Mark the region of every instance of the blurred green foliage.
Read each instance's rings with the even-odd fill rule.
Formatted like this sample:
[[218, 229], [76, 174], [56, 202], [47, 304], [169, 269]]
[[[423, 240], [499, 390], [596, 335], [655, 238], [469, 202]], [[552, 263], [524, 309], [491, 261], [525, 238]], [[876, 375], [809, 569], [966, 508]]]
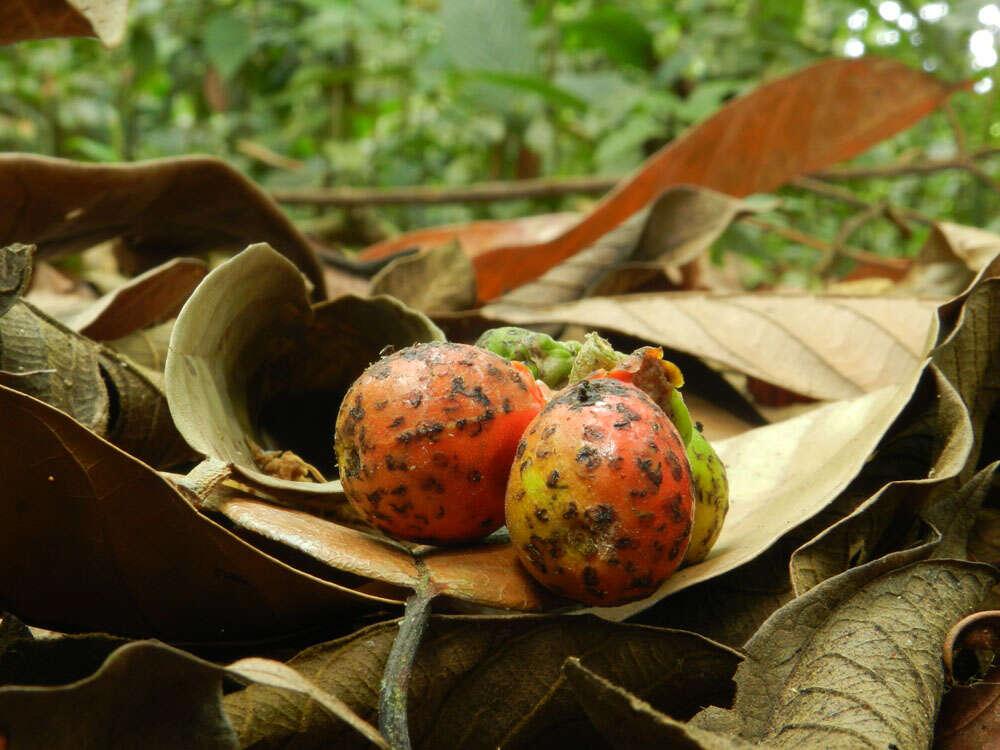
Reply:
[[[35, 152], [91, 161], [120, 161], [206, 151], [224, 157], [266, 187], [444, 185], [521, 177], [625, 173], [689, 126], [760, 82], [832, 55], [869, 51], [923, 67], [950, 81], [991, 74], [976, 69], [997, 61], [970, 52], [970, 38], [978, 29], [998, 33], [980, 2], [926, 3], [829, 0], [443, 0], [230, 0], [132, 0], [126, 43], [110, 52], [91, 40], [55, 40], [0, 47], [0, 150]], [[965, 173], [944, 172], [930, 176], [858, 181], [849, 187], [867, 201], [881, 198], [942, 218], [1000, 230], [1000, 199], [985, 184]], [[742, 252], [761, 268], [760, 283], [806, 283], [817, 253], [744, 225], [727, 233], [718, 247]], [[579, 206], [578, 199], [378, 209], [377, 228], [390, 231], [479, 218], [519, 216]], [[954, 127], [938, 113], [860, 158], [858, 163], [880, 163], [917, 156], [944, 158], [955, 152]], [[782, 190], [783, 209], [769, 218], [829, 240], [854, 208], [798, 190]], [[999, 80], [992, 90], [957, 94], [952, 108], [970, 149], [1000, 141]], [[892, 223], [875, 220], [852, 236], [851, 244], [891, 256], [916, 252], [923, 233], [904, 240]], [[293, 161], [262, 157], [255, 144]], [[293, 213], [302, 220], [320, 212], [302, 207]], [[998, 159], [983, 165], [996, 174]]]

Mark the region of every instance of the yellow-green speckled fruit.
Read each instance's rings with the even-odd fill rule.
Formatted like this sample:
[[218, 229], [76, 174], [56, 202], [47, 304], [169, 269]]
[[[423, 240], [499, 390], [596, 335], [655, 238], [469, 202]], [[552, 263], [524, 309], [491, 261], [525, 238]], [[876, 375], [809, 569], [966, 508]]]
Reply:
[[612, 606], [648, 596], [681, 564], [693, 528], [694, 494], [687, 456], [679, 434], [664, 412], [642, 390], [614, 379], [582, 380], [558, 393], [531, 422], [520, 440], [507, 484], [506, 521], [512, 543], [529, 573], [556, 594], [597, 606]]
[[696, 509], [691, 541], [683, 561], [685, 565], [695, 564], [705, 559], [717, 540], [729, 508], [729, 492], [727, 475], [723, 463], [700, 431], [694, 429], [686, 446], [695, 488], [695, 505]]

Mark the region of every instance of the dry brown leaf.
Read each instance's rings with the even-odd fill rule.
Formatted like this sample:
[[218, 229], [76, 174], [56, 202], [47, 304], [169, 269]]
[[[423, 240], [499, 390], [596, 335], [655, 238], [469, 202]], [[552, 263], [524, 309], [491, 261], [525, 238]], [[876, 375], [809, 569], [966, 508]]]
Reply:
[[934, 750], [987, 750], [1000, 744], [1000, 667], [993, 667], [983, 676], [983, 681], [970, 685], [957, 685], [945, 694], [936, 726]]
[[824, 400], [848, 398], [899, 382], [923, 358], [937, 303], [930, 300], [795, 294], [711, 294], [679, 292], [590, 298], [566, 304], [532, 308], [501, 304], [488, 305], [478, 312], [484, 317], [517, 325], [559, 322], [618, 331], [660, 345], [697, 356], [807, 396]]
[[563, 666], [563, 673], [581, 709], [585, 712], [590, 724], [615, 748], [669, 748], [673, 750], [748, 750], [759, 746], [734, 737], [679, 722], [656, 710], [641, 698], [584, 667], [577, 658], [569, 658]]
[[198, 259], [178, 258], [151, 269], [98, 299], [90, 306], [64, 321], [69, 327], [94, 340], [105, 341], [121, 338], [174, 317], [185, 301], [207, 272], [207, 265]]
[[[192, 457], [190, 449], [185, 445], [168, 414], [162, 386], [156, 373], [146, 372], [120, 355], [84, 337], [43, 313], [25, 301], [17, 299], [0, 319], [0, 383], [43, 400], [71, 415], [93, 431], [154, 466], [171, 466]], [[12, 255], [11, 248], [1, 248], [0, 259]]]
[[73, 332], [24, 301], [17, 299], [0, 319], [0, 383], [39, 398], [66, 412], [97, 433], [106, 434], [109, 428], [110, 414], [110, 398], [101, 373], [101, 351], [99, 346]]
[[124, 36], [128, 0], [6, 0], [0, 7], [0, 46], [20, 41], [53, 37], [96, 36], [107, 47], [117, 46]]
[[370, 294], [389, 294], [415, 309], [426, 311], [458, 311], [471, 308], [475, 303], [475, 275], [468, 258], [457, 242], [451, 242], [421, 254], [407, 256], [393, 261], [374, 276], [370, 284]]
[[229, 672], [238, 674], [242, 678], [257, 684], [302, 694], [321, 706], [331, 715], [339, 719], [353, 728], [373, 745], [384, 750], [389, 750], [389, 745], [379, 732], [370, 724], [362, 719], [345, 703], [339, 698], [324, 691], [285, 664], [273, 660], [258, 658], [246, 658], [231, 664], [226, 668]]
[[189, 748], [193, 750], [230, 750], [237, 747], [235, 733], [221, 705], [222, 680], [226, 673], [224, 669], [167, 645], [150, 641], [141, 641], [123, 645], [110, 656], [96, 672], [71, 684], [48, 687], [36, 686], [0, 686], [0, 726], [11, 747], [29, 750], [66, 750], [94, 747]]
[[952, 560], [910, 562], [935, 545], [931, 543], [911, 550], [896, 552], [824, 582], [776, 612], [746, 646], [747, 659], [737, 670], [738, 695], [732, 711], [708, 709], [693, 720], [699, 728], [737, 733], [748, 741], [763, 741], [767, 747], [928, 747], [944, 683], [940, 649], [950, 625], [976, 608], [988, 587], [996, 581], [997, 571], [989, 566]]
[[872, 460], [855, 482], [860, 487], [880, 486], [879, 490], [858, 504], [855, 492], [846, 492], [825, 514], [827, 528], [794, 552], [789, 564], [795, 595], [801, 595], [818, 584], [853, 567], [873, 560], [885, 549], [903, 546], [917, 521], [921, 505], [932, 498], [955, 490], [954, 480], [963, 471], [973, 446], [974, 437], [971, 423], [961, 398], [935, 365], [927, 373], [933, 377], [933, 389], [928, 377], [915, 401], [923, 404], [918, 415], [911, 417], [912, 403], [900, 418], [904, 424], [887, 435]]
[[190, 156], [123, 164], [88, 164], [25, 154], [0, 154], [0, 245], [16, 242], [35, 243], [41, 256], [83, 250], [105, 240], [122, 236], [132, 253], [143, 260], [143, 271], [171, 258], [222, 249], [233, 252], [255, 242], [267, 242], [293, 262], [313, 282], [315, 299], [324, 299], [324, 276], [308, 240], [300, 233], [268, 195], [225, 162], [215, 158]]
[[511, 290], [498, 299], [496, 303], [530, 307], [568, 302], [584, 296], [619, 294], [630, 291], [636, 278], [645, 281], [651, 273], [661, 277], [672, 272], [676, 276], [675, 285], [680, 282], [680, 267], [698, 257], [707, 250], [737, 216], [750, 210], [743, 202], [714, 191], [690, 186], [679, 186], [665, 191], [654, 199], [649, 207], [641, 210], [586, 248], [549, 270], [537, 279]]
[[0, 609], [11, 611], [25, 621], [63, 631], [90, 630], [188, 640], [214, 641], [284, 634], [386, 600], [358, 593], [294, 570], [250, 546], [200, 514], [152, 469], [112, 446], [63, 413], [31, 397], [0, 387], [0, 408], [6, 428], [0, 432], [0, 473], [4, 478], [0, 516], [0, 548], [5, 550], [5, 564], [0, 569]]
[[440, 595], [454, 600], [491, 608], [524, 611], [544, 611], [567, 605], [543, 590], [519, 564], [516, 553], [509, 544], [485, 544], [454, 550], [428, 548], [415, 552], [411, 548], [381, 536], [328, 521], [304, 512], [282, 507], [243, 496], [236, 492], [228, 496], [218, 492], [205, 507], [222, 514], [243, 531], [248, 531], [303, 553], [337, 572], [367, 579], [370, 584], [388, 584], [398, 588], [397, 593], [391, 594], [379, 585], [373, 587], [360, 580], [356, 585], [362, 590], [376, 590], [403, 601], [405, 589], [416, 587], [422, 570]]
[[32, 271], [32, 263], [35, 246], [15, 244], [0, 251], [0, 317], [5, 314], [25, 292], [31, 279]]
[[[587, 617], [434, 617], [430, 622], [413, 666], [409, 696], [410, 736], [414, 747], [478, 748], [499, 746], [505, 737], [548, 693], [559, 677], [561, 664], [569, 656], [576, 656], [593, 671], [617, 681], [626, 681], [658, 709], [683, 717], [700, 705], [728, 702], [731, 696], [730, 674], [739, 660], [739, 654], [692, 633], [609, 623]], [[398, 628], [398, 620], [367, 627], [347, 637], [306, 649], [287, 664], [326, 692], [338, 696], [363, 718], [373, 721], [383, 668]], [[243, 746], [284, 746], [292, 742], [297, 749], [362, 747], [344, 725], [314, 710], [306, 698], [283, 695], [267, 688], [252, 686], [223, 700]], [[582, 712], [573, 705], [560, 704], [549, 716], [551, 721], [580, 721]]]
[[1000, 252], [1000, 235], [982, 229], [949, 222], [936, 222], [916, 262], [950, 261], [961, 262], [970, 270], [977, 273], [990, 264]]
[[932, 225], [931, 231], [918, 257], [914, 259], [910, 268], [893, 290], [897, 293], [924, 295], [953, 296], [965, 290], [976, 274], [988, 265], [1000, 252], [1000, 236], [982, 229], [946, 222], [938, 222]]
[[272, 477], [258, 470], [249, 441], [265, 449], [291, 450], [327, 476], [335, 476], [332, 447], [334, 426], [341, 398], [351, 384], [387, 345], [401, 348], [420, 341], [443, 340], [443, 333], [424, 315], [387, 296], [368, 298], [348, 296], [311, 307], [304, 278], [289, 261], [263, 243], [251, 246], [212, 271], [189, 298], [173, 326], [165, 370], [167, 400], [177, 428], [195, 451], [237, 467], [246, 478], [263, 487], [319, 494], [341, 493], [340, 482], [293, 482]]
[[69, 684], [37, 684], [38, 666], [25, 685], [0, 687], [0, 722], [6, 736], [19, 748], [53, 749], [91, 747], [191, 748], [199, 750], [226, 750], [237, 747], [237, 738], [221, 704], [223, 677], [307, 696], [329, 714], [343, 721], [377, 747], [389, 748], [376, 729], [356, 715], [344, 702], [322, 690], [281, 662], [260, 658], [245, 658], [224, 667], [204, 660], [180, 650], [155, 641], [121, 642], [106, 636], [89, 636], [81, 638], [62, 638], [60, 644], [99, 652], [117, 646], [97, 668]]

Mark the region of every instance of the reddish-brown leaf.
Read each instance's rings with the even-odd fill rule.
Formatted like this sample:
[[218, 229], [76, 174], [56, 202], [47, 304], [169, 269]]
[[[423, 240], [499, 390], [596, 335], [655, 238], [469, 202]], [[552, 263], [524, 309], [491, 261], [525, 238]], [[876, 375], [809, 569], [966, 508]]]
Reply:
[[511, 220], [478, 221], [465, 224], [448, 225], [417, 230], [370, 246], [358, 255], [361, 260], [374, 260], [394, 255], [404, 250], [414, 248], [423, 251], [457, 240], [467, 255], [473, 257], [502, 245], [525, 245], [531, 247], [536, 243], [543, 243], [561, 235], [580, 220], [580, 214], [566, 212], [529, 217]]
[[68, 321], [69, 326], [86, 336], [97, 341], [110, 341], [175, 317], [182, 305], [207, 272], [206, 264], [198, 260], [187, 258], [178, 258], [151, 269], [116, 289], [106, 294]]
[[4, 563], [0, 568], [0, 609], [11, 611], [27, 622], [65, 631], [90, 630], [188, 640], [218, 640], [274, 636], [335, 619], [340, 613], [387, 602], [299, 572], [255, 549], [198, 512], [152, 469], [93, 434], [66, 414], [28, 396], [0, 386], [0, 406], [4, 427], [0, 432], [0, 546], [4, 551]]
[[744, 97], [738, 98], [652, 156], [634, 175], [621, 183], [580, 220], [569, 225], [556, 237], [544, 240], [508, 237], [495, 226], [450, 227], [413, 232], [369, 248], [362, 257], [375, 258], [409, 247], [424, 248], [470, 234], [469, 244], [462, 245], [474, 258], [480, 302], [487, 301], [538, 276], [594, 242], [651, 201], [666, 188], [687, 182], [736, 196], [772, 190], [795, 176], [806, 174], [851, 157], [910, 126], [940, 105], [957, 87], [894, 61], [870, 57], [861, 59], [829, 59], [759, 87]]
[[688, 182], [736, 196], [772, 190], [790, 179], [852, 157], [918, 121], [942, 103], [957, 87], [894, 61], [871, 57], [856, 60], [830, 59], [764, 85], [724, 106], [714, 115], [653, 155], [634, 176], [618, 185], [584, 219], [554, 240], [529, 246], [499, 245], [475, 258], [480, 300], [486, 301], [528, 281], [592, 243], [648, 203], [666, 187]]
[[108, 47], [116, 46], [123, 38], [128, 0], [5, 0], [0, 5], [0, 45], [26, 40], [54, 37], [85, 36], [96, 36]]

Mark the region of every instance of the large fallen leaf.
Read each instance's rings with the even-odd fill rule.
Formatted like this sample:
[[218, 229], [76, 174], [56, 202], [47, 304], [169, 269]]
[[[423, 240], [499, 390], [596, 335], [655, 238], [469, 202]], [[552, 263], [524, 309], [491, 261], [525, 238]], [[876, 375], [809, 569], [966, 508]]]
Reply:
[[765, 742], [768, 747], [928, 747], [944, 683], [940, 649], [950, 625], [976, 608], [997, 575], [995, 568], [948, 559], [904, 564], [922, 550], [918, 548], [891, 554], [822, 583], [778, 611], [746, 645], [747, 659], [737, 671], [738, 694], [732, 712], [708, 709], [693, 720], [697, 727], [738, 733], [743, 739]]
[[[970, 416], [975, 440], [968, 462], [960, 478], [966, 482], [975, 471], [984, 445], [989, 436], [984, 434], [985, 426], [1000, 397], [1000, 277], [1000, 260], [994, 260], [981, 271], [977, 279], [966, 292], [943, 306], [939, 312], [940, 328], [936, 347], [932, 353], [934, 360], [962, 397]], [[988, 456], [990, 461], [999, 456]]]
[[165, 368], [167, 401], [178, 429], [195, 451], [237, 467], [246, 477], [263, 486], [312, 493], [340, 493], [339, 482], [308, 483], [276, 478], [261, 471], [254, 458], [252, 445], [291, 450], [329, 475], [334, 471], [332, 446], [334, 426], [341, 398], [351, 384], [387, 345], [400, 348], [422, 341], [443, 340], [443, 334], [427, 317], [389, 297], [342, 297], [311, 308], [304, 279], [294, 266], [265, 243], [251, 246], [211, 272], [187, 300], [173, 327]]
[[425, 253], [398, 258], [377, 273], [371, 280], [370, 293], [390, 295], [416, 309], [426, 311], [460, 311], [472, 307], [475, 302], [475, 275], [468, 258], [456, 242], [431, 249]]
[[[495, 747], [547, 694], [559, 677], [561, 664], [569, 656], [576, 656], [597, 673], [627, 683], [658, 709], [683, 717], [700, 704], [727, 703], [731, 697], [730, 675], [740, 659], [737, 653], [692, 633], [605, 623], [592, 618], [433, 617], [416, 658], [410, 682], [408, 714], [413, 747]], [[371, 720], [376, 708], [382, 671], [398, 627], [396, 621], [369, 627], [345, 638], [308, 649], [289, 661], [289, 666], [331, 694], [339, 695], [360, 716]], [[314, 711], [307, 699], [285, 697], [269, 689], [252, 686], [225, 698], [225, 705], [243, 745], [281, 746], [292, 741], [298, 749], [360, 746], [343, 726]], [[551, 708], [553, 721], [571, 722], [579, 719], [581, 710], [571, 703]]]
[[0, 411], [4, 416], [4, 430], [0, 432], [0, 473], [5, 478], [0, 495], [0, 544], [6, 561], [0, 569], [0, 607], [31, 623], [63, 631], [91, 630], [189, 640], [221, 640], [279, 635], [336, 618], [346, 611], [388, 602], [383, 598], [368, 596], [293, 569], [259, 551], [197, 512], [158, 473], [101, 439], [63, 413], [30, 397], [0, 386]]
[[791, 294], [711, 294], [680, 292], [589, 298], [566, 304], [528, 308], [500, 303], [489, 305], [478, 311], [484, 317], [513, 324], [568, 323], [617, 331], [660, 345], [697, 356], [801, 394], [822, 400], [847, 398], [900, 382], [924, 356], [937, 302], [912, 298]]
[[387, 583], [401, 600], [406, 589], [416, 587], [422, 573], [444, 599], [493, 608], [526, 611], [546, 611], [566, 606], [566, 602], [549, 594], [520, 566], [515, 550], [507, 543], [484, 544], [453, 550], [425, 547], [416, 550], [386, 538], [326, 520], [304, 512], [278, 506], [242, 495], [237, 491], [217, 491], [201, 505], [205, 510], [221, 513], [238, 529], [281, 544], [306, 555], [335, 571], [368, 580], [359, 584], [359, 590], [381, 591], [388, 596]]
[[[112, 441], [119, 447], [156, 466], [170, 466], [191, 458], [191, 451], [183, 442], [170, 417], [158, 375], [145, 371], [114, 351], [80, 335], [20, 298], [12, 302], [0, 319], [0, 383], [43, 400], [69, 414], [100, 435]], [[0, 248], [0, 259], [18, 256], [9, 248]]]
[[981, 229], [948, 222], [936, 222], [932, 226], [923, 248], [895, 289], [896, 293], [951, 296], [963, 291], [978, 272], [985, 268], [1000, 252], [1000, 235]]
[[6, 0], [0, 8], [0, 46], [20, 41], [52, 37], [95, 36], [107, 47], [118, 46], [124, 35], [128, 0], [24, 0]]
[[101, 372], [101, 348], [95, 344], [63, 326], [26, 302], [18, 299], [0, 319], [0, 382], [41, 399], [68, 413], [99, 434], [107, 434], [110, 421], [110, 399]]
[[236, 735], [221, 705], [222, 682], [226, 670], [165, 645], [152, 642], [137, 642], [122, 646], [93, 675], [71, 684], [59, 687], [0, 687], [0, 737], [6, 737], [11, 747], [29, 750], [68, 750], [91, 747], [189, 748], [193, 750], [228, 750], [238, 747]]
[[378, 748], [389, 748], [382, 736], [336, 697], [325, 692], [282, 663], [260, 658], [247, 658], [222, 667], [156, 641], [137, 641], [119, 646], [94, 673], [68, 685], [43, 687], [34, 682], [24, 686], [0, 687], [0, 726], [5, 736], [15, 747], [51, 749], [93, 747], [194, 748], [209, 750], [238, 747], [237, 737], [222, 706], [222, 681], [226, 677], [308, 696], [320, 707], [346, 723]]
[[[965, 468], [974, 440], [971, 422], [961, 398], [935, 365], [930, 368], [937, 386], [917, 401], [928, 405], [912, 418], [908, 418], [909, 407], [900, 419], [904, 424], [886, 437], [873, 458], [855, 481], [853, 491], [848, 491], [824, 513], [829, 527], [794, 552], [789, 564], [795, 595], [801, 595], [819, 583], [852, 567], [873, 560], [886, 549], [901, 545], [916, 522], [923, 503], [947, 493], [956, 494], [955, 480]], [[864, 499], [872, 487], [880, 487], [870, 498]]]
[[25, 154], [0, 154], [0, 246], [12, 242], [35, 243], [41, 256], [84, 249], [107, 239], [122, 237], [133, 252], [143, 258], [147, 268], [174, 257], [219, 249], [238, 250], [251, 243], [266, 242], [291, 260], [312, 282], [316, 299], [324, 298], [324, 276], [308, 240], [300, 233], [268, 195], [225, 162], [211, 157], [182, 157], [123, 164], [88, 164]]
[[738, 197], [772, 190], [792, 178], [850, 158], [915, 123], [945, 101], [957, 87], [891, 60], [868, 57], [859, 59], [829, 59], [759, 87], [747, 95], [734, 100], [652, 156], [635, 174], [621, 183], [583, 219], [553, 240], [531, 244], [499, 243], [474, 258], [480, 301], [487, 301], [536, 277], [595, 241], [644, 206], [666, 188], [687, 182]]
[[709, 248], [735, 218], [749, 209], [743, 202], [711, 190], [680, 186], [666, 191], [654, 199], [649, 207], [642, 209], [588, 247], [579, 251], [535, 280], [507, 292], [498, 302], [506, 304], [529, 306], [557, 304], [592, 295], [603, 295], [628, 292], [634, 284], [672, 272], [680, 283], [680, 267], [698, 257]]
[[569, 658], [563, 666], [564, 676], [578, 703], [588, 718], [590, 726], [582, 727], [580, 732], [590, 734], [587, 746], [593, 746], [592, 727], [598, 731], [612, 748], [669, 748], [679, 750], [746, 750], [756, 746], [737, 737], [716, 733], [676, 721], [660, 712], [632, 693], [595, 673], [582, 665], [578, 659]]

